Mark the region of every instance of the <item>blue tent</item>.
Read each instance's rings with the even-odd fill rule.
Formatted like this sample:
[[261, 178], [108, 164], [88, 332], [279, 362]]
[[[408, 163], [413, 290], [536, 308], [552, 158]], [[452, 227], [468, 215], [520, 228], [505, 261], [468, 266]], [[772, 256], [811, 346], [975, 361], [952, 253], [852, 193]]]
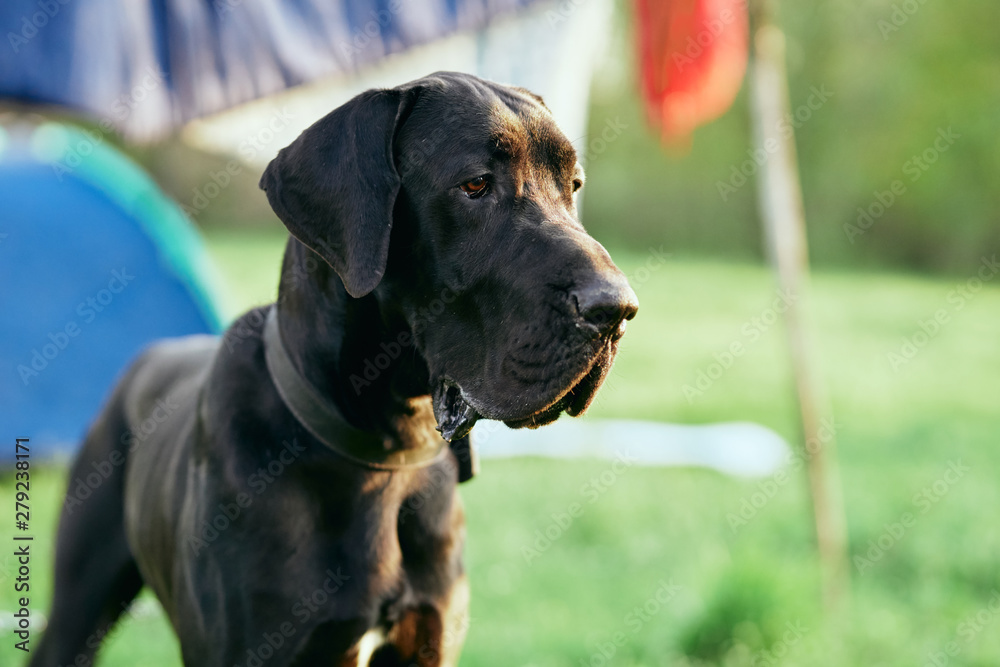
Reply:
[[[0, 336], [0, 423], [8, 437], [30, 437], [34, 454], [76, 446], [122, 368], [150, 341], [160, 337], [219, 331], [221, 324], [212, 290], [213, 281], [208, 257], [198, 236], [181, 211], [137, 167], [94, 133], [90, 135], [51, 122], [38, 126], [16, 126], [0, 133], [0, 298], [3, 325]], [[11, 457], [13, 448], [6, 448], [2, 456]]]

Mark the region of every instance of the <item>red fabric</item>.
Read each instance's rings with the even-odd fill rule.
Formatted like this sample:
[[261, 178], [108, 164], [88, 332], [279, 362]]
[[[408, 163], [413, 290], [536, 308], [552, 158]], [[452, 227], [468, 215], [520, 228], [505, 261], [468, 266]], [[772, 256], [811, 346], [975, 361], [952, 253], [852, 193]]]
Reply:
[[748, 21], [746, 0], [635, 0], [637, 29], [639, 40], [642, 90], [651, 124], [661, 127], [665, 141], [671, 142], [686, 137], [699, 125], [715, 119], [728, 109], [738, 92], [745, 72], [748, 54]]

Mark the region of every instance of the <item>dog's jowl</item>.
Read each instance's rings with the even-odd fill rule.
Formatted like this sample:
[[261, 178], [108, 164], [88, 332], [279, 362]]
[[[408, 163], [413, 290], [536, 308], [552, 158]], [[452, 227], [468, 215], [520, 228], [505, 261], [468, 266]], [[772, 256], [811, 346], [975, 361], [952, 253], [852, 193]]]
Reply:
[[[144, 585], [153, 590], [171, 619], [186, 666], [225, 667], [257, 665], [454, 665], [467, 627], [468, 590], [462, 564], [464, 517], [456, 486], [476, 471], [468, 435], [478, 419], [500, 420], [513, 427], [536, 427], [585, 410], [608, 372], [637, 300], [620, 270], [578, 222], [574, 197], [585, 180], [576, 153], [538, 96], [463, 74], [438, 73], [397, 88], [365, 92], [315, 123], [271, 162], [260, 182], [274, 211], [290, 231], [277, 303], [245, 313], [221, 339], [206, 336], [159, 342], [135, 360], [96, 419], [71, 473], [71, 482], [108, 461], [113, 472], [88, 497], [64, 511], [59, 529], [54, 601], [47, 630], [32, 666], [89, 664], [104, 634]], [[131, 436], [165, 400], [175, 408], [140, 440]]]

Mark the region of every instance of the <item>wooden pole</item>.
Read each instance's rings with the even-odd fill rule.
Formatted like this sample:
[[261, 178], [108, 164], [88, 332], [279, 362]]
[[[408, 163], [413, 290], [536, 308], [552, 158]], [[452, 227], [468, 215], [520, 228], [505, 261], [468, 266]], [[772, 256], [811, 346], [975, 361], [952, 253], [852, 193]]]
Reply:
[[785, 68], [784, 35], [775, 22], [773, 3], [769, 0], [758, 0], [751, 4], [750, 100], [757, 155], [764, 155], [757, 179], [759, 207], [764, 226], [767, 247], [780, 289], [793, 296], [784, 315], [797, 395], [812, 504], [821, 572], [824, 605], [829, 612], [847, 592], [849, 580], [845, 515], [843, 508], [835, 449], [835, 430], [821, 382], [816, 374], [804, 321], [808, 272], [808, 253], [802, 199], [792, 127], [784, 119], [791, 115]]

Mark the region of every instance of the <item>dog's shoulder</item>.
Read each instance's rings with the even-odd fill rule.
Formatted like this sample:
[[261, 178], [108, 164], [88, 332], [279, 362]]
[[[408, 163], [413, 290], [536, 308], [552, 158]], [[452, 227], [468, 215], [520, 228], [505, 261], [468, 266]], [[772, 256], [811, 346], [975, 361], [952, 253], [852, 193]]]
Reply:
[[145, 349], [132, 364], [122, 382], [128, 386], [125, 410], [127, 421], [134, 425], [143, 422], [158, 408], [173, 406], [193, 394], [204, 378], [213, 363], [220, 346], [220, 337], [200, 334], [158, 341]]

